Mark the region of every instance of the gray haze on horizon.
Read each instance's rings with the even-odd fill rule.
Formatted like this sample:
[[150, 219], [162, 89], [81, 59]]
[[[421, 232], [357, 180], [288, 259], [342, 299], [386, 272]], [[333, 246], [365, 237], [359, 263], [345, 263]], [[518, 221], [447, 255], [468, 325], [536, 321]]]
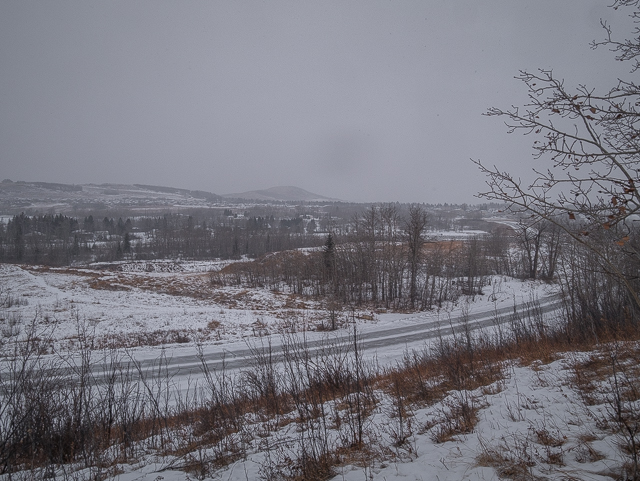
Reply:
[[507, 107], [526, 102], [524, 86], [513, 78], [520, 69], [551, 68], [571, 85], [581, 82], [607, 88], [630, 67], [616, 62], [606, 49], [590, 50], [589, 42], [603, 37], [600, 18], [610, 20], [619, 35], [628, 35], [627, 11], [607, 8], [609, 2], [592, 0], [384, 1], [260, 2], [185, 1], [34, 2], [29, 0], [0, 2], [0, 179], [75, 183], [141, 183], [204, 190], [220, 194], [262, 189], [278, 185], [294, 185], [322, 195], [352, 201], [477, 202], [473, 195], [484, 188], [484, 179], [468, 159], [478, 159], [525, 176], [533, 164], [529, 137], [507, 135], [503, 120], [480, 115], [490, 106]]

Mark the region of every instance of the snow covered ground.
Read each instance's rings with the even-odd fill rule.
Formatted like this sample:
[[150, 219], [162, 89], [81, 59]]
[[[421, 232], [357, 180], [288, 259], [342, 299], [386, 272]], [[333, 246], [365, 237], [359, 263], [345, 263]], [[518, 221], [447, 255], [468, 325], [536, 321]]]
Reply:
[[[451, 391], [442, 399], [430, 405], [405, 403], [401, 423], [398, 414], [398, 399], [384, 391], [377, 390], [375, 407], [366, 420], [364, 433], [367, 450], [357, 452], [340, 451], [341, 462], [334, 467], [335, 480], [424, 480], [573, 479], [601, 481], [619, 478], [621, 466], [628, 460], [620, 446], [625, 442], [611, 420], [613, 378], [604, 374], [587, 388], [577, 380], [578, 366], [587, 362], [592, 353], [564, 353], [547, 362], [522, 363], [517, 360], [505, 362], [501, 379], [471, 391]], [[196, 344], [212, 349], [257, 342], [267, 334], [306, 330], [309, 341], [328, 335], [314, 330], [327, 316], [321, 304], [286, 293], [211, 286], [208, 271], [221, 268], [225, 263], [205, 262], [155, 262], [151, 263], [123, 263], [116, 269], [98, 265], [85, 268], [52, 268], [0, 265], [0, 303], [0, 345], [23, 336], [28, 322], [33, 319], [52, 334], [52, 349], [74, 350], [81, 329], [88, 328], [98, 344], [128, 346], [140, 356], [152, 359], [158, 355], [160, 344], [169, 343], [168, 353], [195, 351]], [[204, 464], [211, 455], [207, 446], [183, 455], [161, 453], [153, 450], [131, 462], [118, 464], [110, 481], [184, 481], [196, 479], [245, 480], [268, 479], [272, 469], [288, 469], [299, 456], [306, 439], [293, 412], [279, 420], [276, 428], [262, 429], [258, 418], [249, 430], [255, 435], [243, 440], [246, 454], [227, 466], [199, 473], [190, 468], [198, 455]], [[348, 314], [363, 334], [438, 320], [444, 323], [463, 313], [485, 312], [553, 295], [554, 286], [494, 276], [482, 295], [469, 302], [465, 298], [428, 313], [390, 313], [363, 311]], [[326, 435], [333, 441], [345, 435], [345, 426], [334, 421], [344, 408], [337, 402], [329, 402], [325, 409], [331, 414]], [[424, 342], [414, 345], [408, 344], [374, 355], [381, 366], [396, 364], [409, 349], [424, 346]], [[470, 429], [455, 429], [461, 406], [472, 407], [474, 422]], [[640, 405], [629, 403], [638, 413]]]
[[[254, 335], [266, 326], [276, 328], [291, 318], [312, 320], [318, 314], [314, 308], [288, 295], [263, 291], [249, 291], [238, 288], [215, 289], [209, 285], [207, 270], [219, 267], [217, 263], [153, 263], [147, 272], [145, 265], [123, 265], [121, 270], [102, 270], [98, 268], [60, 269], [4, 265], [0, 265], [0, 283], [8, 295], [21, 301], [18, 305], [3, 309], [1, 316], [6, 320], [20, 318], [23, 324], [35, 318], [39, 324], [51, 326], [53, 340], [62, 348], [71, 348], [78, 335], [78, 325], [88, 326], [96, 341], [129, 347], [159, 344], [164, 339], [175, 342], [191, 343], [197, 339], [212, 342], [235, 340]], [[176, 333], [177, 340], [159, 333]]]
[[[124, 347], [148, 350], [160, 345], [172, 345], [173, 349], [193, 349], [195, 344], [219, 345], [237, 342], [247, 338], [296, 331], [313, 331], [329, 317], [323, 304], [296, 295], [264, 289], [246, 289], [239, 287], [215, 287], [210, 284], [208, 273], [223, 267], [229, 262], [169, 262], [155, 261], [123, 263], [107, 266], [98, 264], [79, 268], [49, 268], [0, 264], [0, 295], [14, 300], [12, 306], [0, 309], [0, 339], [20, 338], [28, 322], [35, 321], [40, 329], [48, 330], [55, 349], [72, 350], [82, 329], [95, 338], [95, 347]], [[472, 314], [543, 298], [554, 293], [554, 287], [543, 283], [522, 281], [496, 276], [484, 290], [484, 295], [474, 297], [473, 303], [463, 298], [440, 309], [421, 313], [390, 313], [365, 311], [343, 312], [343, 319], [357, 322], [359, 332], [363, 333], [436, 320], [444, 322], [464, 312]]]
[[[546, 364], [538, 361], [525, 366], [515, 361], [504, 364], [504, 377], [491, 384], [472, 391], [451, 391], [444, 399], [429, 406], [405, 405], [402, 427], [397, 414], [397, 399], [378, 391], [378, 404], [365, 425], [366, 450], [359, 453], [342, 450], [340, 455], [344, 462], [335, 466], [333, 479], [350, 481], [427, 480], [470, 480], [485, 481], [503, 479], [532, 480], [581, 480], [602, 481], [620, 478], [622, 466], [628, 461], [620, 447], [625, 441], [611, 421], [612, 378], [603, 376], [587, 391], [576, 379], [576, 371], [593, 354], [572, 352], [558, 355], [555, 361]], [[237, 481], [273, 479], [279, 468], [285, 473], [299, 457], [304, 443], [308, 443], [310, 434], [300, 430], [293, 412], [291, 420], [280, 419], [281, 429], [261, 430], [258, 421], [253, 432], [264, 433], [250, 440], [246, 456], [223, 468], [211, 470], [204, 474], [194, 471], [196, 457], [204, 466], [212, 454], [205, 449], [196, 454], [180, 456], [160, 456], [151, 452], [133, 464], [118, 464], [118, 474], [108, 479], [115, 481], [187, 481], [198, 479]], [[473, 407], [476, 424], [464, 433], [456, 432], [458, 409], [464, 402]], [[329, 439], [339, 439], [341, 427], [332, 425], [327, 432]], [[333, 413], [336, 408], [328, 406], [326, 411]]]

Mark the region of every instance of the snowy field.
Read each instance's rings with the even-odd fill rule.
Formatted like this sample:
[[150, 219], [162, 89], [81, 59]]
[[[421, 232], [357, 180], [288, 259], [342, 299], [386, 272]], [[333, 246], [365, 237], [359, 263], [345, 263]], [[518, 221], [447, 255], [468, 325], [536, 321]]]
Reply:
[[[208, 274], [225, 266], [226, 262], [127, 262], [78, 268], [53, 268], [0, 265], [0, 338], [4, 347], [26, 335], [30, 322], [51, 336], [50, 351], [74, 351], [84, 331], [94, 338], [95, 347], [126, 347], [139, 358], [154, 359], [163, 348], [171, 356], [202, 349], [206, 352], [261, 343], [270, 334], [275, 343], [281, 334], [304, 331], [308, 341], [346, 333], [356, 322], [358, 331], [363, 334], [436, 321], [446, 326], [449, 319], [491, 311], [552, 296], [557, 288], [543, 283], [493, 277], [472, 301], [463, 297], [432, 312], [394, 313], [362, 310], [342, 313], [351, 323], [334, 333], [318, 332], [317, 327], [328, 318], [322, 304], [283, 292], [212, 286]], [[454, 390], [432, 403], [408, 403], [399, 406], [399, 398], [379, 388], [374, 394], [376, 401], [364, 424], [365, 449], [337, 452], [341, 460], [333, 466], [335, 481], [553, 479], [605, 481], [620, 478], [621, 468], [628, 460], [621, 448], [625, 441], [612, 421], [612, 378], [592, 358], [598, 354], [574, 352], [555, 355], [544, 361], [505, 361], [499, 379], [473, 390]], [[245, 421], [247, 437], [242, 439], [244, 455], [222, 468], [207, 464], [213, 454], [206, 445], [182, 455], [140, 447], [144, 454], [109, 469], [111, 481], [188, 481], [196, 479], [239, 481], [273, 478], [273, 469], [289, 470], [308, 440], [294, 410], [274, 420], [251, 415]], [[338, 421], [345, 408], [338, 400], [327, 402], [324, 432], [330, 444], [343, 445], [342, 437], [351, 435], [347, 425]], [[409, 350], [425, 348], [424, 341], [370, 354], [381, 367], [396, 365]], [[471, 408], [474, 424], [463, 430], [457, 425], [463, 405]], [[619, 362], [637, 368], [636, 358], [619, 357]], [[582, 372], [600, 376], [586, 381], [576, 374]], [[637, 384], [637, 372], [623, 374]], [[189, 436], [189, 430], [176, 430], [174, 436]], [[206, 475], [196, 469], [208, 465]], [[81, 468], [75, 475], [84, 476]]]
[[[627, 460], [620, 447], [626, 443], [611, 421], [611, 378], [603, 377], [592, 383], [580, 385], [576, 376], [581, 364], [589, 363], [592, 352], [559, 354], [554, 361], [546, 364], [538, 361], [523, 366], [516, 361], [504, 364], [504, 377], [493, 383], [471, 391], [451, 391], [444, 399], [429, 406], [405, 405], [402, 426], [397, 415], [397, 399], [381, 392], [377, 392], [378, 403], [365, 425], [366, 450], [356, 452], [342, 451], [343, 462], [334, 467], [334, 480], [347, 481], [443, 481], [447, 480], [494, 481], [501, 479], [528, 480], [575, 480], [598, 481], [621, 479], [621, 468]], [[247, 455], [225, 467], [210, 470], [205, 474], [197, 471], [197, 466], [204, 465], [215, 455], [207, 449], [181, 456], [161, 456], [152, 451], [134, 463], [117, 465], [118, 474], [107, 479], [114, 481], [191, 481], [197, 479], [236, 481], [276, 479], [274, 469], [288, 470], [309, 438], [295, 423], [295, 411], [279, 420], [280, 428], [267, 427], [254, 420], [253, 432], [263, 434], [253, 437], [246, 447]], [[473, 409], [474, 425], [465, 433], [458, 433], [459, 407], [465, 403]], [[326, 435], [331, 441], [345, 434], [330, 420]], [[326, 411], [335, 415], [340, 412], [340, 407], [328, 405]]]
[[[223, 268], [229, 262], [153, 262], [124, 263], [75, 268], [50, 268], [35, 266], [0, 265], [0, 296], [9, 301], [0, 311], [0, 337], [4, 342], [24, 336], [28, 325], [32, 323], [52, 341], [51, 349], [72, 351], [80, 334], [87, 334], [94, 338], [94, 347], [124, 347], [132, 349], [156, 351], [158, 346], [169, 345], [174, 349], [193, 349], [195, 344], [217, 346], [240, 342], [260, 336], [306, 331], [313, 337], [319, 326], [328, 319], [328, 312], [321, 303], [284, 292], [236, 287], [214, 287], [209, 281], [209, 272]], [[484, 295], [475, 297], [472, 302], [464, 298], [455, 303], [448, 303], [440, 309], [419, 313], [389, 313], [366, 310], [342, 312], [342, 320], [356, 322], [361, 333], [417, 324], [440, 319], [446, 326], [447, 320], [463, 313], [483, 312], [546, 297], [554, 293], [554, 287], [543, 283], [526, 282], [497, 276], [484, 289]]]
[[3, 310], [4, 324], [18, 317], [23, 325], [34, 319], [44, 327], [49, 326], [53, 340], [62, 349], [72, 348], [79, 329], [88, 328], [98, 343], [119, 347], [135, 347], [161, 344], [163, 340], [187, 344], [194, 341], [217, 342], [242, 339], [266, 328], [276, 329], [291, 318], [312, 320], [319, 315], [317, 309], [290, 296], [266, 291], [249, 291], [239, 288], [214, 289], [210, 286], [207, 271], [221, 267], [215, 263], [146, 263], [142, 264], [123, 264], [112, 270], [93, 268], [49, 268], [0, 265], [0, 282], [7, 294], [20, 300], [19, 304]]

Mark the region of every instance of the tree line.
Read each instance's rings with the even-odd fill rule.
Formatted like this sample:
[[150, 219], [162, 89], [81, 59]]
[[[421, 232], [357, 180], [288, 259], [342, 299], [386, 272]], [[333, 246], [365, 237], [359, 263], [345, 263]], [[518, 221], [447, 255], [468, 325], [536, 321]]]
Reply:
[[60, 214], [52, 214], [30, 216], [23, 214], [12, 217], [6, 224], [0, 223], [0, 262], [9, 262], [54, 265], [65, 265], [95, 261], [138, 260], [173, 258], [198, 259], [256, 257], [269, 252], [322, 245], [323, 239], [315, 235], [315, 226], [308, 230], [309, 219], [277, 219], [270, 217], [231, 218], [220, 221], [188, 215], [173, 214], [151, 217], [115, 218], [107, 217], [95, 219], [92, 214], [80, 219]]
[[[339, 236], [349, 234], [355, 228], [352, 220], [358, 217], [367, 206], [359, 204], [321, 206], [289, 205], [258, 205], [245, 208], [194, 209], [183, 213], [169, 213], [158, 215], [142, 215], [138, 213], [122, 211], [114, 216], [114, 212], [89, 212], [77, 217], [61, 214], [15, 215], [5, 223], [0, 222], [0, 262], [40, 264], [59, 266], [97, 261], [142, 260], [171, 258], [194, 259], [238, 259], [244, 256], [256, 258], [267, 253], [299, 248], [321, 246], [328, 231]], [[429, 228], [454, 230], [462, 227], [457, 220], [458, 212], [466, 213], [468, 206], [433, 206], [430, 210]], [[385, 206], [400, 212], [406, 211], [409, 206], [397, 203]]]
[[282, 290], [340, 304], [392, 309], [428, 309], [464, 295], [476, 296], [493, 291], [491, 276], [496, 275], [530, 278], [554, 276], [559, 254], [561, 240], [558, 232], [552, 229], [515, 229], [495, 224], [492, 232], [480, 237], [476, 236], [462, 240], [438, 240], [429, 234], [430, 215], [422, 206], [413, 205], [403, 215], [394, 204], [371, 206], [361, 214], [353, 218], [348, 233], [340, 235], [326, 235], [324, 247], [315, 250], [272, 253], [250, 262], [231, 264], [221, 271], [210, 274], [212, 283], [218, 285], [239, 285]]

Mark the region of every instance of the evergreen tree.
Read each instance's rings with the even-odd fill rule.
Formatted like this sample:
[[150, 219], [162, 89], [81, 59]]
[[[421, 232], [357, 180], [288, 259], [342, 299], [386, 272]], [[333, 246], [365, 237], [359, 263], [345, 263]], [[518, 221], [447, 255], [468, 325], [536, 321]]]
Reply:
[[323, 262], [326, 274], [328, 279], [331, 279], [333, 275], [335, 260], [335, 246], [332, 235], [333, 234], [329, 233], [325, 242], [323, 249]]

